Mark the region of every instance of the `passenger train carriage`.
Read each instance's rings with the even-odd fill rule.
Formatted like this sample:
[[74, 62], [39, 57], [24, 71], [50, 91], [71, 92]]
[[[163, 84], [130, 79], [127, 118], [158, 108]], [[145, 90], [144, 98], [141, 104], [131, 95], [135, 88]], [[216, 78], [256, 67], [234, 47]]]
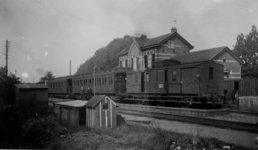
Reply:
[[[125, 86], [126, 82], [126, 72], [132, 69], [128, 68], [118, 68], [110, 71], [104, 71], [96, 72], [94, 75], [93, 73], [89, 74], [78, 75], [63, 77], [57, 78], [50, 80], [48, 80], [47, 84], [49, 88], [49, 96], [52, 97], [64, 97], [71, 96], [75, 98], [81, 98], [83, 97], [79, 97], [83, 94], [87, 94], [88, 93], [90, 89], [91, 94], [99, 94], [97, 95], [104, 94], [113, 97], [117, 95], [124, 95], [126, 92]], [[95, 82], [95, 87], [94, 84], [94, 80]]]
[[127, 94], [132, 97], [140, 99], [144, 97], [149, 100], [153, 99], [156, 100], [175, 100], [180, 101], [187, 98], [192, 100], [199, 101], [203, 98], [211, 100], [211, 98], [218, 100], [223, 93], [223, 65], [215, 62], [209, 61], [187, 64], [180, 64], [180, 61], [169, 59], [171, 60], [167, 60], [155, 63], [155, 68], [151, 69], [148, 69], [144, 72], [127, 72]]
[[[76, 75], [72, 76], [58, 78], [48, 81], [49, 91], [49, 95], [53, 97], [64, 97], [70, 94], [75, 95], [75, 98], [83, 99], [82, 94], [88, 94], [89, 90], [87, 89], [91, 89], [92, 94], [94, 93], [98, 95], [103, 94], [111, 96], [115, 100], [122, 100], [149, 101], [179, 101], [203, 102], [207, 100], [219, 100], [223, 92], [223, 65], [213, 61], [208, 61], [184, 64], [182, 64], [177, 60], [170, 59], [154, 63], [154, 68], [143, 71], [134, 71], [130, 68], [117, 68], [110, 71], [104, 71], [93, 74]], [[94, 84], [94, 79], [95, 81], [95, 87]]]

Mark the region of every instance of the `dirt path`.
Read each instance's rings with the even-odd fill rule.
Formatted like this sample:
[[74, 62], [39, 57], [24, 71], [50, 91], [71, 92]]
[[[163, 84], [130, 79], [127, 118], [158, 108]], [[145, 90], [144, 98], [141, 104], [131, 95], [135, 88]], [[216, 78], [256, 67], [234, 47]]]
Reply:
[[223, 129], [212, 127], [211, 127], [200, 125], [185, 123], [175, 121], [171, 121], [156, 119], [145, 117], [141, 117], [130, 115], [120, 114], [127, 120], [128, 120], [150, 121], [150, 124], [145, 126], [159, 127], [163, 129], [175, 132], [182, 133], [190, 134], [194, 135], [198, 134], [202, 137], [209, 138], [215, 138], [223, 141], [228, 143], [232, 143], [236, 145], [239, 145], [251, 148], [257, 148], [258, 150], [258, 141], [256, 137], [258, 137], [258, 135], [253, 133], [244, 132], [231, 130], [229, 129]]

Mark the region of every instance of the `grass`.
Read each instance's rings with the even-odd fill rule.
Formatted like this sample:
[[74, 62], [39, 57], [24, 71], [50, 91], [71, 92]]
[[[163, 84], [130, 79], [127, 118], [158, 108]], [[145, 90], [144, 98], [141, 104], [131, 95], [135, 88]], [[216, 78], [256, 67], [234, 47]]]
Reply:
[[[229, 144], [218, 140], [213, 138], [207, 139], [206, 139], [199, 137], [198, 142], [194, 143], [192, 138], [196, 138], [196, 135], [181, 134], [163, 130], [159, 127], [154, 127], [156, 128], [149, 127], [133, 124], [127, 124], [125, 123], [120, 126], [116, 128], [112, 129], [93, 129], [92, 132], [94, 132], [102, 136], [107, 135], [116, 139], [121, 142], [119, 143], [122, 144], [126, 144], [133, 147], [140, 148], [148, 150], [160, 150], [160, 149], [164, 150], [175, 149], [179, 147], [182, 149], [201, 149], [205, 148], [207, 150], [212, 150], [218, 148], [218, 149], [222, 149], [224, 145], [228, 145], [233, 149], [238, 149], [240, 150], [245, 149], [249, 149], [247, 148], [239, 147], [232, 144]], [[197, 132], [201, 132], [199, 128]]]
[[[192, 132], [197, 134], [181, 134], [168, 131], [162, 129], [154, 122], [150, 125], [128, 124], [124, 122], [115, 128], [101, 129], [89, 129], [84, 126], [73, 126], [66, 122], [57, 119], [53, 117], [53, 110], [49, 110], [44, 108], [30, 107], [32, 108], [23, 108], [9, 107], [0, 110], [0, 118], [2, 119], [0, 131], [5, 131], [7, 135], [11, 135], [10, 139], [15, 136], [21, 138], [16, 138], [14, 142], [8, 139], [1, 143], [4, 138], [0, 138], [0, 148], [38, 148], [61, 149], [86, 149], [93, 150], [101, 149], [105, 150], [122, 149], [135, 149], [158, 150], [164, 150], [175, 149], [179, 147], [182, 149], [201, 149], [205, 148], [206, 150], [218, 148], [220, 149], [224, 146], [229, 144], [220, 141], [216, 139], [204, 139], [199, 137], [203, 129], [199, 128]], [[199, 140], [195, 143], [193, 142], [193, 138], [198, 136]], [[232, 149], [246, 149], [248, 148], [236, 147]], [[61, 133], [65, 135], [65, 137], [60, 137]]]

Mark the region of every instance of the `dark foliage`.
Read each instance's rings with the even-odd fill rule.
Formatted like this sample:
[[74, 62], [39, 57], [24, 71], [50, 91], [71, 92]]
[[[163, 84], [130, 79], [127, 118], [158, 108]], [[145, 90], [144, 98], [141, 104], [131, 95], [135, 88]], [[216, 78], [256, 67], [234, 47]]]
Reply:
[[242, 66], [242, 77], [255, 78], [253, 77], [258, 78], [258, 33], [256, 27], [257, 26], [252, 26], [252, 29], [250, 33], [246, 35], [243, 35], [242, 32], [239, 36], [238, 34], [236, 45], [234, 47], [234, 51], [241, 59], [243, 63]]
[[132, 44], [132, 38], [129, 36], [127, 35], [122, 38], [117, 38], [112, 41], [105, 47], [103, 47], [99, 49], [95, 52], [94, 56], [88, 59], [81, 65], [80, 66], [78, 70], [75, 74], [90, 73], [94, 72], [93, 71], [94, 66], [96, 66], [96, 69], [99, 70], [106, 70], [111, 69], [117, 66], [118, 66], [118, 58], [117, 54], [121, 51]]
[[51, 71], [47, 71], [49, 72], [46, 72], [45, 76], [40, 78], [40, 81], [38, 83], [44, 84], [46, 80], [49, 80], [55, 78], [52, 72]]
[[14, 104], [15, 96], [15, 84], [21, 83], [20, 79], [14, 75], [10, 73], [7, 77], [6, 74], [6, 69], [5, 67], [1, 67], [0, 70], [0, 104], [11, 105], [9, 104]]
[[59, 138], [59, 133], [66, 131], [66, 128], [59, 125], [58, 121], [54, 118], [53, 113], [54, 115], [53, 109], [49, 108], [46, 106], [39, 106], [41, 105], [21, 107], [12, 106], [0, 106], [0, 134], [1, 132], [0, 141], [0, 148], [30, 148], [28, 149], [35, 148], [42, 148], [46, 147], [46, 143], [54, 137], [58, 136]]

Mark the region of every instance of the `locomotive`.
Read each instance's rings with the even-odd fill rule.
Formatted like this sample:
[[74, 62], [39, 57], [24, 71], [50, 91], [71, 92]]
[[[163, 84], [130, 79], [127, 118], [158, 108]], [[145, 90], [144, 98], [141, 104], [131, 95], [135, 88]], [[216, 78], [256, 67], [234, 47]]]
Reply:
[[79, 99], [87, 99], [90, 97], [83, 97], [83, 95], [91, 94], [102, 95], [107, 95], [117, 101], [121, 100], [126, 101], [134, 101], [138, 103], [146, 102], [151, 103], [177, 102], [184, 104], [187, 108], [192, 103], [200, 102], [204, 103], [208, 101], [220, 101], [223, 95], [223, 86], [224, 66], [220, 63], [212, 61], [207, 61], [187, 63], [181, 63], [180, 61], [173, 59], [169, 59], [153, 63], [155, 67], [141, 71], [133, 71], [132, 68], [125, 68], [121, 67], [110, 70], [93, 73], [76, 75], [57, 78], [48, 81], [47, 83], [49, 90], [49, 96], [54, 97], [68, 97], [68, 95], [74, 95], [74, 98]]

